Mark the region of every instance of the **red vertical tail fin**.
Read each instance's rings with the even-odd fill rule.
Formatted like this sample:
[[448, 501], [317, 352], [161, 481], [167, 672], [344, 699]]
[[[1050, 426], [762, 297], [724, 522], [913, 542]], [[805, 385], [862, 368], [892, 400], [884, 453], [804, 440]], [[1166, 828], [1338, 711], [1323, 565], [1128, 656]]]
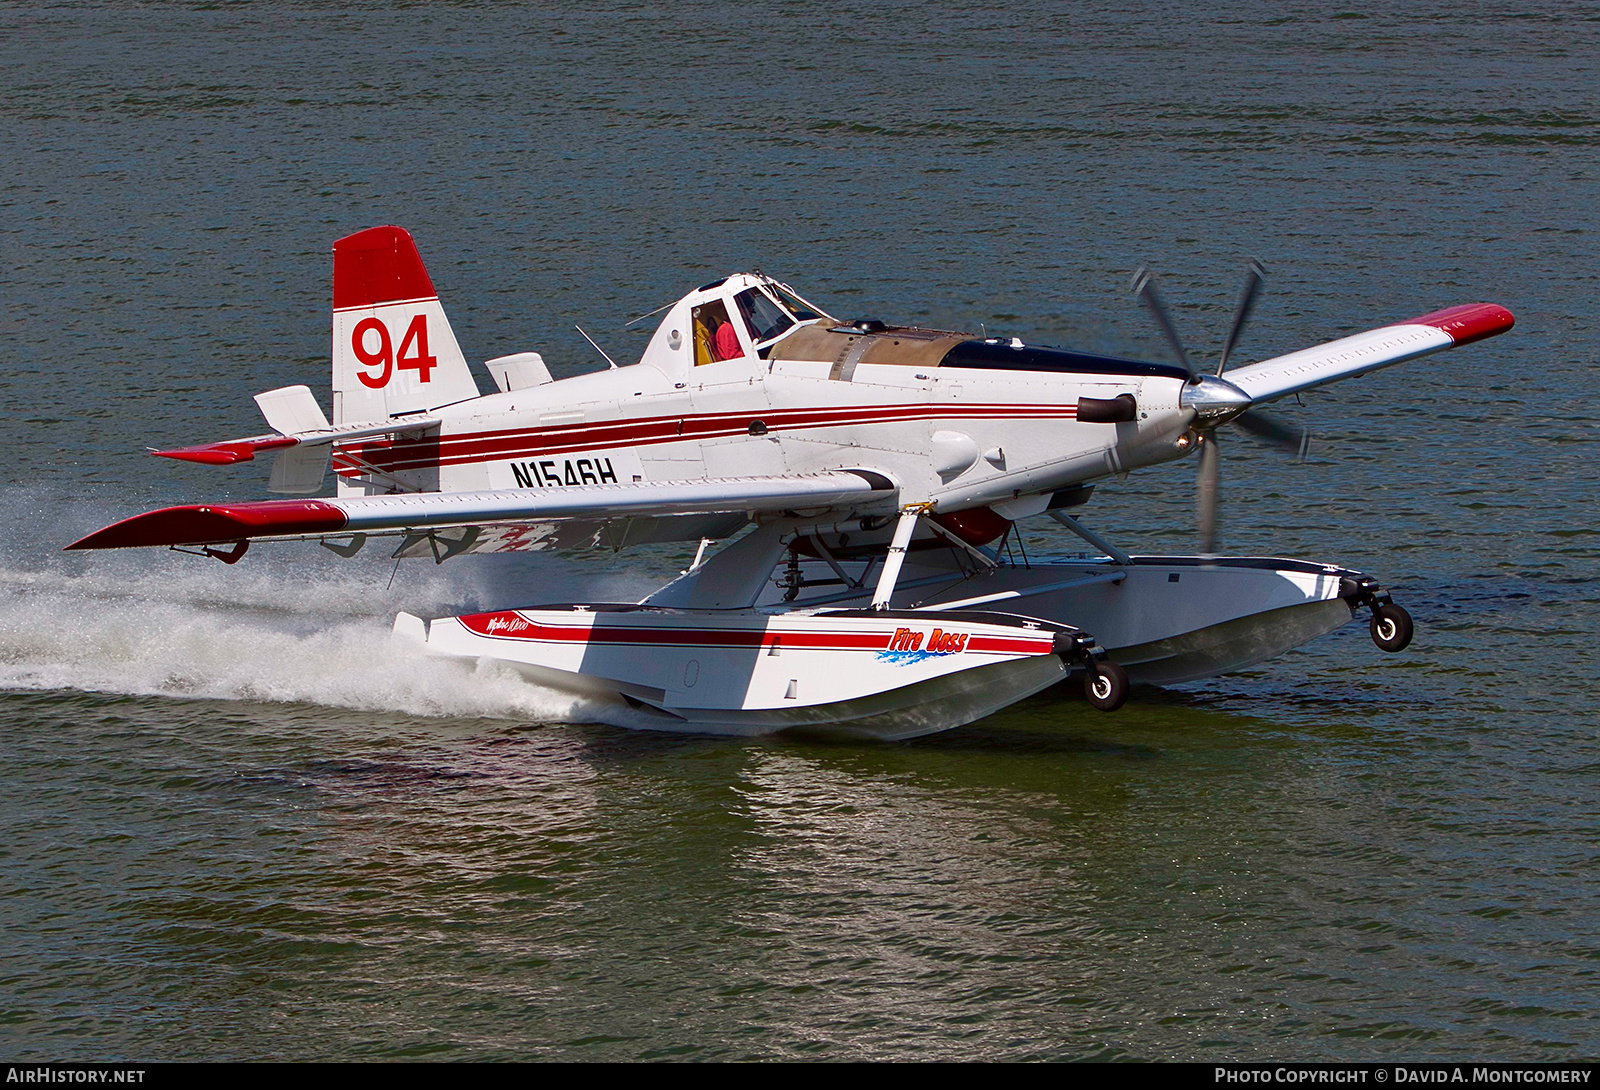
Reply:
[[477, 397], [479, 393], [410, 233], [398, 226], [380, 226], [342, 238], [334, 243], [332, 370], [334, 424], [375, 421]]

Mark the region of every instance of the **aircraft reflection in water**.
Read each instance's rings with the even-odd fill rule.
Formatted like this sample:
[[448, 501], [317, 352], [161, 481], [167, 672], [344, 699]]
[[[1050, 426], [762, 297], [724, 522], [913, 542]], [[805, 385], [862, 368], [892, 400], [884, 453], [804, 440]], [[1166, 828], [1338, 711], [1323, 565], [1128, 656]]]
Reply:
[[[363, 231], [334, 243], [332, 423], [306, 385], [258, 394], [271, 434], [157, 453], [206, 464], [234, 464], [274, 451], [270, 490], [300, 496], [320, 491], [331, 464], [338, 485], [335, 497], [169, 507], [118, 522], [67, 546], [73, 550], [166, 545], [237, 562], [254, 540], [314, 540], [347, 557], [376, 537], [397, 539], [393, 556], [444, 559], [478, 553], [700, 541], [692, 568], [636, 604], [558, 604], [428, 620], [400, 613], [394, 629], [440, 655], [501, 660], [543, 685], [636, 708], [664, 729], [744, 734], [817, 726], [888, 738], [912, 737], [973, 721], [1079, 672], [1091, 703], [1109, 711], [1124, 702], [1130, 679], [1160, 683], [1202, 678], [1257, 663], [1339, 626], [1367, 607], [1377, 646], [1399, 652], [1411, 639], [1411, 620], [1369, 576], [1337, 566], [1288, 559], [1128, 555], [1073, 516], [1099, 478], [1199, 453], [1203, 554], [1215, 551], [1216, 430], [1232, 424], [1292, 447], [1304, 437], [1255, 411], [1256, 404], [1510, 330], [1512, 314], [1493, 303], [1463, 305], [1231, 370], [1227, 364], [1262, 281], [1253, 266], [1216, 374], [1192, 367], [1147, 274], [1136, 283], [1182, 364], [1134, 361], [953, 332], [834, 319], [782, 282], [742, 273], [700, 287], [671, 306], [637, 364], [555, 381], [537, 352], [487, 361], [499, 392], [481, 397], [409, 233], [392, 225]], [[1017, 565], [1004, 559], [1015, 522], [1051, 517], [1103, 554], [1091, 559]]]

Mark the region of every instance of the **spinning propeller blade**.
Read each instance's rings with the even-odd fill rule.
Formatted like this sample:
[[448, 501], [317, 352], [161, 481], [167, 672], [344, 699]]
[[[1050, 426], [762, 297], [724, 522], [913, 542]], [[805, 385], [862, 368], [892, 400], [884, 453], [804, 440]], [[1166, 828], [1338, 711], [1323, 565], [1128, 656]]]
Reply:
[[1189, 372], [1192, 381], [1198, 381], [1199, 373], [1188, 358], [1168, 311], [1156, 287], [1153, 275], [1147, 267], [1142, 266], [1136, 271], [1133, 281], [1133, 290], [1150, 312], [1179, 362]]
[[1252, 409], [1241, 414], [1232, 421], [1261, 441], [1294, 454], [1298, 460], [1304, 460], [1309, 450], [1310, 436], [1309, 430], [1291, 425], [1274, 416]]
[[1214, 555], [1218, 547], [1218, 524], [1220, 457], [1219, 445], [1214, 430], [1201, 435], [1197, 484], [1197, 511], [1202, 555]]
[[1251, 259], [1232, 324], [1223, 348], [1216, 374], [1219, 378], [1223, 374], [1232, 351], [1236, 345], [1262, 287], [1264, 283], [1265, 269], [1259, 260]]
[[[1253, 436], [1273, 446], [1293, 452], [1303, 461], [1309, 446], [1309, 432], [1247, 407], [1250, 398], [1236, 387], [1200, 374], [1189, 360], [1148, 267], [1141, 267], [1134, 276], [1133, 289], [1154, 319], [1174, 353], [1192, 377], [1183, 401], [1197, 408], [1194, 427], [1199, 443], [1199, 464], [1197, 484], [1197, 517], [1202, 555], [1214, 555], [1219, 546], [1220, 452], [1216, 431], [1224, 423], [1236, 423]], [[1215, 375], [1220, 380], [1265, 283], [1265, 269], [1259, 260], [1250, 260], [1232, 322]]]

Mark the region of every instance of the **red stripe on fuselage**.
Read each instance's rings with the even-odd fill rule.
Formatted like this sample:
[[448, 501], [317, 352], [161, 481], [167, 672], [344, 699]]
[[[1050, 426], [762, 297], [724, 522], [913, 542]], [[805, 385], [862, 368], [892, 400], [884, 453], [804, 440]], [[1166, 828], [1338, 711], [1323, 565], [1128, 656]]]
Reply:
[[[643, 446], [746, 435], [751, 421], [761, 420], [770, 432], [918, 420], [1019, 418], [1076, 419], [1076, 403], [1068, 405], [1004, 404], [931, 406], [927, 405], [858, 406], [821, 409], [777, 410], [662, 417], [471, 433], [415, 440], [383, 441], [343, 447], [356, 457], [390, 473], [556, 454], [568, 454], [626, 446]], [[361, 476], [359, 467], [335, 454], [335, 461], [344, 477]]]

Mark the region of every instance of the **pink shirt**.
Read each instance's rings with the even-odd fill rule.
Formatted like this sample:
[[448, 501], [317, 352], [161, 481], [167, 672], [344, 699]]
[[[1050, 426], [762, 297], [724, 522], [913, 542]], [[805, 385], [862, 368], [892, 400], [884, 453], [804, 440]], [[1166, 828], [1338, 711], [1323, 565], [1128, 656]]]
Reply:
[[743, 355], [735, 330], [730, 322], [726, 322], [718, 327], [714, 336], [713, 345], [716, 361], [724, 361]]

